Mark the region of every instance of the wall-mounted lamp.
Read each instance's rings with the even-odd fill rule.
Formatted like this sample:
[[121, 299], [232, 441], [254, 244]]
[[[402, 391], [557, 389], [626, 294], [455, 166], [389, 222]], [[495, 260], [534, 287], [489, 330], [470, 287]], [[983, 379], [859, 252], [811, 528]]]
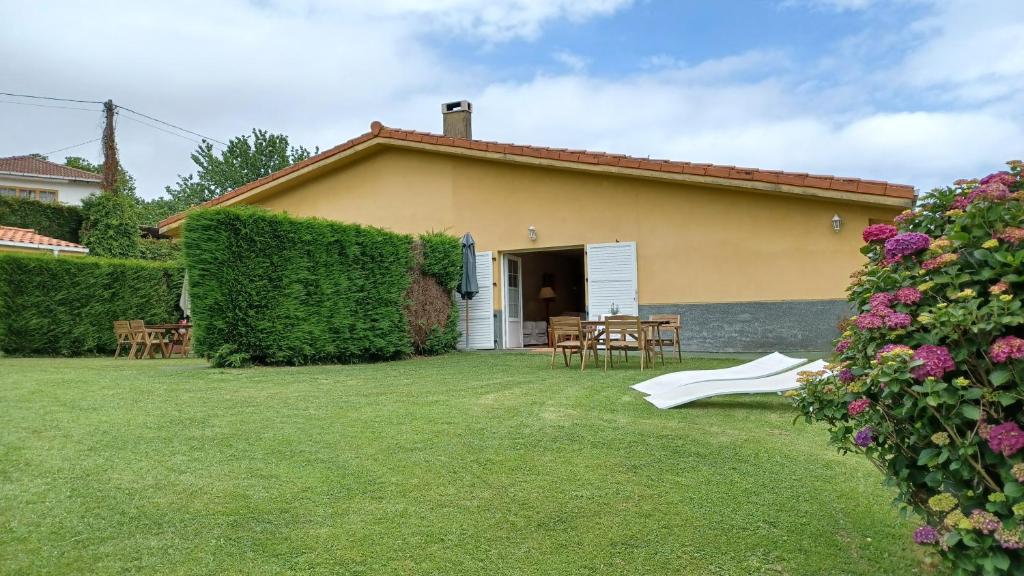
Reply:
[[531, 225], [527, 228], [528, 236], [529, 240], [534, 241], [538, 240], [537, 239], [537, 231], [535, 227]]
[[839, 215], [835, 214], [831, 220], [832, 227], [834, 231], [838, 233], [840, 230], [842, 225], [842, 221]]

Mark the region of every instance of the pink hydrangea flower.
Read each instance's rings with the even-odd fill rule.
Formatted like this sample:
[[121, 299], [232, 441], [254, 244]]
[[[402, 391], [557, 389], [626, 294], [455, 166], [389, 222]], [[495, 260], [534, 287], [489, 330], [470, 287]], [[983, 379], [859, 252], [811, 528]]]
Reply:
[[867, 398], [862, 398], [851, 401], [848, 406], [848, 411], [849, 415], [855, 417], [867, 410], [871, 404], [871, 400]]
[[884, 323], [887, 329], [901, 329], [909, 327], [912, 322], [912, 317], [908, 314], [900, 312], [891, 312], [884, 317]]
[[897, 259], [917, 253], [928, 248], [931, 242], [930, 237], [926, 234], [914, 232], [906, 232], [898, 235], [885, 241], [885, 254], [886, 258], [895, 258]]
[[1011, 360], [1019, 360], [1024, 359], [1024, 339], [1014, 336], [1004, 336], [994, 341], [989, 350], [989, 356], [992, 362], [1001, 364]]
[[954, 253], [945, 253], [925, 261], [921, 265], [921, 267], [926, 270], [938, 269], [954, 262], [958, 260], [959, 258], [958, 254]]
[[1010, 173], [1006, 171], [998, 171], [983, 178], [978, 182], [982, 186], [993, 183], [1002, 185], [1007, 187], [1011, 186], [1016, 182], [1016, 178]]
[[995, 515], [989, 512], [979, 509], [974, 509], [968, 518], [974, 528], [985, 534], [991, 534], [1001, 527], [1001, 523]]
[[899, 232], [895, 226], [888, 224], [873, 224], [864, 229], [862, 236], [865, 243], [884, 241], [896, 236]]
[[894, 303], [894, 297], [892, 293], [886, 292], [879, 292], [881, 293], [876, 293], [870, 296], [869, 301], [869, 306], [872, 311], [876, 311], [880, 309], [888, 309]]
[[840, 354], [846, 351], [851, 345], [851, 341], [847, 339], [842, 339], [837, 342], [835, 348], [835, 352]]
[[922, 381], [930, 377], [941, 378], [945, 373], [956, 369], [955, 364], [947, 348], [935, 345], [923, 345], [914, 351], [913, 359], [918, 360], [924, 363], [911, 369], [911, 373], [914, 378]]
[[848, 384], [854, 381], [856, 377], [851, 369], [846, 368], [846, 369], [841, 370], [838, 376], [839, 381], [845, 384]]
[[894, 218], [894, 222], [898, 223], [902, 223], [911, 220], [917, 216], [917, 212], [910, 210], [905, 210], [898, 215]]
[[895, 351], [903, 351], [912, 353], [913, 349], [908, 346], [900, 344], [894, 344], [890, 343], [883, 346], [877, 351], [876, 356], [876, 361], [881, 361], [884, 354]]
[[1021, 430], [1017, 423], [1012, 421], [1001, 424], [992, 427], [989, 432], [988, 443], [990, 448], [995, 452], [1008, 457], [1013, 455], [1024, 448], [1024, 430]]
[[868, 330], [881, 328], [883, 325], [883, 319], [880, 315], [869, 312], [858, 316], [855, 325], [862, 330]]
[[1006, 242], [1016, 245], [1024, 242], [1024, 228], [1014, 227], [1006, 227], [1001, 232], [996, 235], [997, 238]]
[[938, 542], [940, 538], [939, 532], [932, 526], [925, 525], [920, 527], [915, 531], [913, 536], [914, 542], [921, 545], [934, 544]]
[[912, 305], [917, 303], [922, 297], [922, 293], [917, 289], [913, 287], [904, 287], [899, 289], [895, 293], [895, 298], [897, 302], [907, 305]]

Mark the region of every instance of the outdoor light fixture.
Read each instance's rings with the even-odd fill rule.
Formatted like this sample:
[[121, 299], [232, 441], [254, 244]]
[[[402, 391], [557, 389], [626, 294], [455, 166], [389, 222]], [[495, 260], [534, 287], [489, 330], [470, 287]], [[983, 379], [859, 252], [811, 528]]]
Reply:
[[832, 227], [834, 231], [838, 233], [841, 229], [842, 221], [839, 215], [835, 214], [831, 220]]
[[535, 227], [531, 225], [532, 226], [529, 226], [527, 230], [529, 239], [532, 241], [536, 241], [537, 239], [537, 231]]

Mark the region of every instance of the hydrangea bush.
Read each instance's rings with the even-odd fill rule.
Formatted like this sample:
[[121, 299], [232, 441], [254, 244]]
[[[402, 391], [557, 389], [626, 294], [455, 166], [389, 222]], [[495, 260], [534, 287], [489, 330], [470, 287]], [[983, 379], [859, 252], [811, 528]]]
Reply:
[[828, 370], [803, 375], [803, 386], [789, 395], [807, 420], [827, 423], [832, 441], [840, 450], [862, 453], [879, 468], [898, 491], [901, 508], [923, 522], [912, 536], [919, 545], [931, 547], [957, 574], [1024, 574], [1024, 414], [1024, 318], [1020, 295], [1024, 293], [1024, 180], [1021, 161], [1009, 162], [1010, 169], [978, 180], [963, 180], [925, 196], [914, 211], [906, 211], [890, 224], [874, 224], [863, 231], [868, 262], [854, 274], [848, 292], [855, 312], [835, 346], [836, 356]]

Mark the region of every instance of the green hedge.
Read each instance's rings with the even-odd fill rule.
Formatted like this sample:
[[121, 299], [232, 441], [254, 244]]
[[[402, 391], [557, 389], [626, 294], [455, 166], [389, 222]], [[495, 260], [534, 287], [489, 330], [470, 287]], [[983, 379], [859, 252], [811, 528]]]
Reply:
[[231, 357], [259, 364], [300, 364], [324, 362], [356, 362], [395, 359], [413, 352], [404, 310], [413, 264], [413, 237], [377, 229], [316, 219], [298, 219], [249, 207], [202, 210], [190, 215], [184, 227], [184, 253], [190, 275], [195, 351], [205, 356]]
[[[419, 239], [422, 247], [422, 255], [421, 270], [423, 274], [436, 280], [446, 293], [451, 294], [457, 287], [462, 277], [462, 249], [460, 239], [443, 233], [433, 232], [421, 235]], [[447, 322], [442, 326], [431, 327], [424, 342], [417, 346], [417, 352], [424, 355], [436, 355], [454, 350], [460, 337], [458, 304], [451, 299], [450, 311]]]
[[115, 320], [141, 319], [149, 323], [175, 322], [181, 313], [177, 307], [183, 274], [180, 264], [105, 259], [101, 258], [41, 255], [0, 254], [0, 350], [10, 355], [57, 355], [70, 356], [112, 352], [117, 344], [111, 327]]
[[88, 247], [91, 255], [114, 258], [138, 258], [140, 252], [139, 210], [133, 198], [125, 195], [104, 193], [87, 197], [82, 204], [83, 219], [81, 233], [81, 243]]
[[0, 226], [8, 226], [34, 229], [40, 234], [76, 243], [80, 242], [79, 232], [83, 219], [83, 214], [80, 207], [60, 204], [39, 202], [34, 200], [5, 197], [0, 197]]
[[139, 240], [139, 258], [144, 260], [167, 261], [179, 261], [182, 257], [182, 243], [166, 239], [144, 238]]

